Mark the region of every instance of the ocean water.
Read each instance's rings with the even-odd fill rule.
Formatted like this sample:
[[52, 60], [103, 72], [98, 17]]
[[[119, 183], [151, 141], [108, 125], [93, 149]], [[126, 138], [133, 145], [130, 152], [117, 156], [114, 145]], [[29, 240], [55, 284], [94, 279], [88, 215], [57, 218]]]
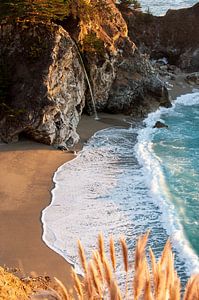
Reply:
[[[113, 235], [116, 241], [117, 259], [120, 273], [122, 269], [121, 251], [118, 241], [121, 235], [126, 235], [129, 248], [133, 251], [137, 237], [150, 229], [151, 233], [149, 243], [157, 256], [159, 256], [168, 237], [170, 235], [175, 254], [176, 268], [184, 284], [189, 275], [199, 271], [199, 260], [198, 256], [199, 250], [199, 208], [199, 168], [198, 164], [199, 158], [199, 92], [179, 97], [171, 109], [161, 109], [149, 115], [144, 125], [140, 124], [135, 128], [126, 129], [117, 127], [105, 129], [96, 133], [88, 142], [74, 160], [70, 161], [59, 168], [54, 176], [55, 187], [52, 192], [52, 203], [43, 211], [42, 218], [44, 228], [43, 239], [48, 245], [79, 269], [79, 262], [77, 252], [77, 239], [81, 240], [85, 248], [87, 257], [91, 257], [92, 250], [96, 247], [98, 232], [104, 232], [105, 242], [108, 249], [108, 236]], [[160, 119], [169, 125], [168, 129], [154, 129], [153, 125]]]
[[150, 12], [154, 14], [155, 15], [164, 15], [167, 11], [169, 9], [177, 9], [189, 7], [197, 3], [199, 1], [195, 0], [166, 0], [168, 1], [160, 0], [141, 0], [139, 1], [141, 4], [143, 12], [144, 11], [148, 11], [149, 8]]
[[[142, 130], [146, 133], [146, 140], [150, 139], [151, 143], [146, 142], [146, 147], [142, 156], [148, 156], [143, 164], [147, 165], [147, 159], [151, 161], [155, 160], [156, 169], [151, 173], [154, 181], [151, 185], [155, 184], [154, 193], [161, 194], [169, 204], [172, 203], [175, 213], [171, 222], [171, 229], [173, 221], [177, 219], [179, 224], [179, 231], [176, 232], [178, 238], [179, 236], [189, 243], [189, 248], [194, 250], [197, 255], [199, 255], [199, 93], [185, 95], [178, 98], [172, 109], [167, 110], [163, 109], [149, 115], [146, 121], [147, 129]], [[161, 118], [163, 122], [168, 125], [168, 129], [159, 130], [151, 128], [150, 124], [154, 124], [154, 119]], [[158, 171], [162, 176], [157, 177]], [[184, 236], [180, 236], [182, 232]], [[173, 229], [171, 234], [173, 234]]]

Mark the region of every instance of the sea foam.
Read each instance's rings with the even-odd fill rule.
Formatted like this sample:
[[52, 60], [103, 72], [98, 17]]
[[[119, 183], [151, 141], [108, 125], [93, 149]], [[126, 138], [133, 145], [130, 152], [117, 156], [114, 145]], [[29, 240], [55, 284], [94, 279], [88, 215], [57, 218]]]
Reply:
[[[143, 166], [143, 172], [146, 177], [145, 182], [146, 180], [152, 198], [159, 207], [162, 213], [162, 223], [168, 234], [171, 238], [174, 246], [181, 257], [186, 263], [188, 274], [197, 273], [199, 272], [199, 259], [186, 238], [184, 234], [183, 228], [179, 220], [178, 214], [171, 200], [171, 195], [165, 180], [161, 158], [154, 153], [152, 140], [153, 136], [157, 131], [159, 129], [153, 128], [156, 121], [161, 120], [161, 115], [166, 114], [171, 114], [175, 115], [180, 114], [174, 110], [177, 105], [191, 106], [199, 104], [199, 92], [195, 92], [195, 93], [183, 95], [177, 98], [172, 107], [168, 109], [162, 108], [153, 113], [150, 113], [144, 122], [146, 127], [138, 131], [138, 142], [135, 147], [135, 149], [139, 163]], [[162, 128], [165, 132], [169, 129]]]
[[[181, 278], [185, 282], [189, 273], [199, 271], [199, 265], [198, 258], [190, 246], [185, 237], [174, 206], [170, 200], [170, 194], [162, 170], [161, 160], [155, 155], [152, 145], [153, 133], [159, 129], [152, 128], [155, 122], [160, 119], [162, 113], [175, 114], [175, 106], [179, 103], [184, 105], [198, 103], [198, 93], [179, 97], [171, 109], [161, 108], [156, 112], [149, 115], [145, 122], [146, 128], [110, 128], [97, 132], [88, 142], [74, 160], [66, 163], [58, 169], [53, 178], [55, 186], [52, 192], [52, 203], [42, 212], [42, 220], [44, 228], [43, 238], [47, 245], [60, 254], [71, 263], [79, 267], [79, 263], [77, 251], [77, 240], [80, 239], [85, 248], [87, 258], [91, 256], [92, 250], [96, 247], [98, 232], [104, 232], [106, 248], [108, 249], [108, 236], [112, 234], [117, 242], [122, 234], [126, 236], [128, 245], [131, 250], [135, 247], [137, 237], [151, 228], [151, 233], [149, 244], [153, 249], [156, 256], [160, 255], [168, 236], [172, 236], [176, 261], [176, 267]], [[122, 258], [118, 257], [119, 270], [122, 270]], [[120, 254], [120, 244], [116, 242], [116, 251]]]

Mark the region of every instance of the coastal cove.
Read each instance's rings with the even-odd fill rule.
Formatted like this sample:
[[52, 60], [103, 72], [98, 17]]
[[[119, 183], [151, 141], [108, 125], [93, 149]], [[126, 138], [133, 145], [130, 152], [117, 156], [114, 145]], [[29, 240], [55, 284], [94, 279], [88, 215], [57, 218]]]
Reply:
[[[20, 267], [25, 274], [32, 272], [40, 275], [48, 274], [62, 279], [65, 284], [70, 284], [70, 269], [67, 264], [60, 256], [46, 246], [42, 240], [42, 225], [40, 222], [40, 214], [50, 200], [50, 191], [52, 188], [52, 177], [57, 168], [65, 162], [74, 158], [73, 154], [56, 150], [50, 147], [29, 141], [23, 141], [17, 144], [1, 144], [0, 160], [1, 164], [1, 178], [5, 178], [1, 183], [1, 194], [8, 200], [1, 203], [1, 210], [2, 212], [0, 220], [1, 224], [1, 264], [10, 267]], [[87, 116], [83, 116], [79, 126], [78, 131], [81, 137], [80, 143], [76, 147], [77, 151], [81, 150], [83, 146], [94, 133], [100, 130], [115, 126], [124, 127], [129, 126], [129, 116], [102, 114], [99, 121], [95, 121], [92, 117]], [[178, 95], [188, 93], [192, 90], [187, 83], [182, 83], [181, 77], [179, 81], [169, 93], [173, 100]], [[31, 188], [32, 192], [25, 192]], [[18, 174], [18, 168], [22, 171]], [[13, 199], [17, 200], [13, 205]]]
[[[50, 201], [50, 192], [52, 188], [52, 178], [53, 174], [59, 166], [75, 157], [72, 153], [63, 152], [52, 147], [26, 140], [14, 144], [0, 144], [0, 175], [2, 179], [0, 185], [0, 192], [5, 200], [1, 204], [0, 232], [1, 234], [1, 246], [0, 265], [4, 265], [10, 268], [19, 268], [23, 276], [31, 274], [55, 276], [63, 281], [66, 286], [71, 286], [71, 272], [69, 264], [57, 254], [46, 246], [42, 240], [42, 225], [40, 221], [41, 212]], [[101, 114], [100, 121], [96, 121], [91, 117], [83, 116], [79, 128], [82, 138], [80, 142], [76, 147], [77, 152], [81, 149], [83, 144], [97, 131], [114, 125], [118, 126], [127, 125], [123, 120], [127, 116], [113, 116], [106, 114]]]
[[[50, 200], [50, 191], [52, 188], [52, 176], [58, 167], [67, 161], [74, 160], [75, 158], [74, 154], [56, 150], [51, 147], [43, 145], [30, 141], [22, 141], [15, 145], [11, 144], [7, 145], [1, 143], [0, 162], [1, 178], [5, 178], [1, 183], [1, 193], [6, 197], [7, 201], [1, 204], [1, 211], [3, 212], [0, 219], [1, 237], [1, 255], [2, 263], [9, 267], [19, 267], [23, 276], [30, 274], [34, 275], [47, 275], [59, 277], [67, 287], [71, 287], [71, 268], [67, 261], [67, 242], [66, 245], [66, 261], [58, 255], [65, 256], [61, 252], [56, 250], [57, 254], [46, 246], [42, 240], [43, 230], [40, 220], [40, 214]], [[100, 114], [100, 120], [96, 121], [91, 117], [83, 115], [79, 125], [78, 132], [81, 137], [80, 143], [75, 147], [74, 151], [81, 151], [82, 148], [95, 133], [111, 128], [128, 128], [130, 123], [133, 127], [140, 124], [141, 120], [133, 121], [128, 116], [118, 115]], [[192, 88], [194, 89], [180, 79], [170, 92], [170, 96], [174, 99], [178, 93], [183, 94], [190, 93]], [[179, 268], [183, 284], [185, 284], [187, 277], [186, 269], [190, 275], [187, 266], [183, 265]], [[131, 233], [128, 240], [131, 240], [132, 235]], [[183, 262], [177, 260], [178, 265]], [[18, 174], [18, 168], [22, 171]], [[13, 198], [17, 200], [13, 204]], [[165, 231], [165, 239], [168, 237]], [[89, 233], [83, 230], [86, 235]], [[7, 232], [13, 233], [8, 235]], [[77, 249], [73, 250], [77, 253]], [[186, 257], [188, 263], [188, 257]]]
[[199, 2], [192, 0], [157, 1], [145, 0], [48, 0], [8, 0], [0, 2], [0, 237], [0, 300], [180, 300], [199, 300], [199, 96]]
[[[149, 140], [140, 140], [142, 136], [146, 138], [148, 134], [138, 132], [151, 132], [152, 128], [156, 121], [160, 119], [161, 108], [151, 119], [150, 128], [142, 129], [141, 121], [133, 122], [129, 128], [114, 127], [99, 131], [91, 138], [75, 160], [60, 167], [54, 176], [55, 188], [52, 192], [53, 199], [51, 205], [44, 210], [42, 218], [44, 225], [44, 241], [67, 260], [75, 265], [79, 273], [80, 264], [76, 250], [76, 240], [80, 237], [85, 249], [88, 259], [90, 256], [99, 232], [104, 232], [106, 241], [109, 235], [113, 235], [117, 241], [121, 235], [126, 235], [129, 248], [134, 248], [137, 236], [150, 229], [151, 233], [150, 245], [155, 252], [156, 256], [159, 256], [169, 235], [173, 243], [176, 261], [176, 268], [184, 286], [189, 275], [199, 271], [199, 261], [194, 249], [192, 249], [183, 232], [182, 225], [178, 223], [178, 211], [172, 211], [172, 203], [168, 203], [162, 192], [164, 180], [160, 170], [156, 168], [157, 162], [149, 158], [143, 168], [142, 155], [147, 160], [147, 144], [151, 145]], [[176, 93], [176, 87], [180, 86], [180, 80], [170, 93], [173, 98]], [[183, 96], [191, 101], [193, 93]], [[122, 266], [122, 260], [117, 263]], [[161, 109], [166, 113], [168, 109]], [[141, 149], [134, 151], [134, 147]], [[153, 166], [151, 172], [149, 165]], [[186, 92], [182, 88], [181, 93]], [[119, 247], [116, 243], [117, 252]], [[159, 128], [160, 132], [165, 130]], [[137, 134], [139, 139], [137, 144]], [[153, 182], [154, 186], [149, 183]], [[173, 105], [175, 106], [175, 99]], [[197, 239], [197, 232], [195, 238]]]

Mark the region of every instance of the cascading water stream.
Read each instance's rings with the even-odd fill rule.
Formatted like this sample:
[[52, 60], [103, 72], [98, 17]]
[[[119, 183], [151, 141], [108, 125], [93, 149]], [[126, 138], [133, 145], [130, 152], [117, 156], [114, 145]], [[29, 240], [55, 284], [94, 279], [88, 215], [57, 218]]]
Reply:
[[73, 39], [73, 43], [76, 49], [80, 59], [80, 62], [84, 72], [88, 85], [89, 89], [92, 102], [93, 106], [94, 114], [95, 115], [94, 119], [96, 120], [100, 120], [100, 118], [99, 118], [97, 113], [96, 106], [94, 98], [92, 89], [91, 84], [89, 79], [88, 74], [83, 61], [81, 54], [77, 45], [75, 41]]

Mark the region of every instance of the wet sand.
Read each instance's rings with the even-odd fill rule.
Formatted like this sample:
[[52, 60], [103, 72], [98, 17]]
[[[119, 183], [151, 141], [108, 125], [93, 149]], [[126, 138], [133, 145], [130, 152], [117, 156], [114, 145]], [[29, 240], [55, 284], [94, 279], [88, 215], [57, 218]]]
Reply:
[[[55, 276], [60, 279], [69, 287], [71, 283], [71, 266], [59, 255], [46, 246], [42, 239], [42, 225], [40, 220], [41, 212], [51, 201], [51, 194], [50, 192], [53, 187], [52, 177], [58, 167], [67, 161], [73, 159], [73, 154], [56, 150], [52, 147], [29, 141], [22, 141], [15, 144], [0, 144], [0, 222], [0, 265], [10, 267], [20, 267], [22, 275], [27, 275], [31, 273], [41, 275]], [[126, 126], [123, 116], [102, 114], [99, 121], [95, 121], [93, 117], [83, 116], [78, 128], [78, 131], [81, 137], [81, 142], [74, 148], [78, 151], [94, 132], [112, 126]]]
[[[68, 153], [56, 150], [52, 147], [40, 144], [30, 141], [22, 141], [15, 144], [0, 144], [0, 237], [0, 265], [5, 265], [9, 267], [19, 267], [24, 276], [33, 272], [38, 275], [42, 275], [55, 276], [60, 279], [69, 287], [71, 283], [71, 266], [59, 255], [46, 246], [42, 239], [42, 225], [40, 220], [41, 212], [51, 201], [51, 190], [53, 186], [52, 178], [54, 173], [60, 165], [74, 158], [73, 153]], [[129, 117], [120, 115], [99, 114], [100, 120], [96, 122], [93, 117], [83, 116], [77, 130], [81, 137], [80, 143], [73, 148], [78, 152], [91, 136], [98, 130], [114, 126], [128, 126]], [[190, 86], [184, 82], [183, 78], [179, 76], [175, 82], [170, 82], [173, 86], [170, 92], [170, 96], [172, 100], [182, 94], [189, 93], [194, 87]]]

